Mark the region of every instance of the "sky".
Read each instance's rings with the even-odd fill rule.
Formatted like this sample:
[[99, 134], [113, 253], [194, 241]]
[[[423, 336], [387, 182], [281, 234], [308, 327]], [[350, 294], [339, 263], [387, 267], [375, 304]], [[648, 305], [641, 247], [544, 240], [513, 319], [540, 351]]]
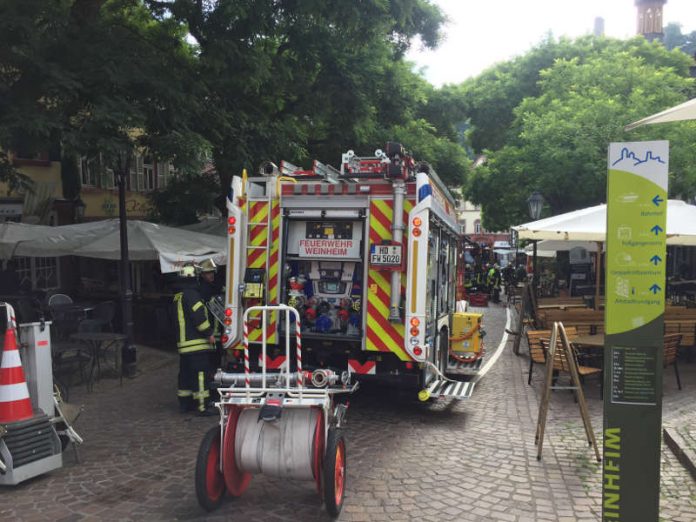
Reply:
[[[564, 36], [577, 37], [593, 32], [595, 18], [604, 17], [605, 36], [627, 38], [636, 35], [637, 13], [633, 0], [433, 0], [445, 13], [449, 19], [444, 31], [445, 39], [435, 51], [422, 51], [417, 43], [408, 55], [429, 81], [438, 87], [446, 83], [459, 83], [470, 77], [475, 76], [494, 64], [522, 54], [538, 43], [550, 32], [556, 37]], [[663, 9], [664, 26], [671, 22], [682, 24], [682, 34], [696, 30], [696, 0], [668, 0]]]

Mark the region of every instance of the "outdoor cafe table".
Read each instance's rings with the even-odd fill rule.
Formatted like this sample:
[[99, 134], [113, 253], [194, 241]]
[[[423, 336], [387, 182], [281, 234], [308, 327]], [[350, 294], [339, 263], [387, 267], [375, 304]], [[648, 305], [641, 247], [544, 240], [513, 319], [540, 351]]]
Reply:
[[[89, 380], [91, 386], [94, 376], [95, 365], [100, 373], [99, 354], [116, 344], [124, 343], [127, 337], [123, 334], [108, 332], [80, 332], [70, 335], [71, 339], [85, 344], [88, 348], [92, 357], [92, 363]], [[115, 349], [114, 367], [119, 375], [121, 385], [122, 383], [121, 358], [122, 357], [121, 350]]]
[[578, 346], [596, 348], [603, 348], [605, 341], [605, 334], [593, 334], [591, 335], [582, 335], [577, 337], [572, 340], [572, 343]]

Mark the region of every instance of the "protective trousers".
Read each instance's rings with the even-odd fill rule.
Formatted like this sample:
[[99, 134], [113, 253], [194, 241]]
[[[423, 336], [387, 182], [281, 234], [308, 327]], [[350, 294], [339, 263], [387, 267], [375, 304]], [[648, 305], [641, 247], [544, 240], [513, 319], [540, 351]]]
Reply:
[[211, 371], [210, 358], [211, 350], [180, 354], [180, 365], [178, 379], [178, 389], [177, 394], [181, 411], [187, 411], [195, 408], [199, 411], [204, 411], [210, 399], [210, 392], [208, 388], [208, 383], [211, 377]]

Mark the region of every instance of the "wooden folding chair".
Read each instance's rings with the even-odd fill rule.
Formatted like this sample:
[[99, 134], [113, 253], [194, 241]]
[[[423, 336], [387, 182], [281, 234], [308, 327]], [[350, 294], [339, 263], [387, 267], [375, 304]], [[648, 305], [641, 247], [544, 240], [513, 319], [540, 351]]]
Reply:
[[679, 374], [677, 361], [678, 349], [682, 339], [682, 334], [669, 334], [664, 336], [663, 368], [667, 369], [667, 366], [672, 365], [674, 366], [675, 374], [679, 390], [683, 389], [682, 388]]

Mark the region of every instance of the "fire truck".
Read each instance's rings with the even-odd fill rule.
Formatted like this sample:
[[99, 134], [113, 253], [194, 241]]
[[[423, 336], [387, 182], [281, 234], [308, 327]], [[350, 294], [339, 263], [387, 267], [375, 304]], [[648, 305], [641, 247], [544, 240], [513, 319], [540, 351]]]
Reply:
[[[385, 381], [418, 389], [421, 400], [440, 397], [469, 398], [474, 386], [469, 377], [480, 369], [483, 358], [481, 315], [467, 313], [463, 299], [464, 237], [456, 220], [455, 200], [429, 164], [415, 161], [399, 143], [389, 143], [369, 157], [359, 157], [352, 151], [343, 154], [339, 170], [316, 161], [308, 171], [286, 162], [263, 164], [256, 175], [234, 176], [227, 203], [228, 217], [226, 286], [221, 311], [223, 327], [222, 344], [241, 363], [245, 353], [252, 370], [284, 370], [291, 362], [286, 356], [286, 334], [300, 326], [304, 367], [349, 372], [352, 379]], [[249, 308], [287, 305], [297, 310], [297, 316], [275, 312], [265, 314]], [[242, 350], [245, 339], [249, 350]]]

